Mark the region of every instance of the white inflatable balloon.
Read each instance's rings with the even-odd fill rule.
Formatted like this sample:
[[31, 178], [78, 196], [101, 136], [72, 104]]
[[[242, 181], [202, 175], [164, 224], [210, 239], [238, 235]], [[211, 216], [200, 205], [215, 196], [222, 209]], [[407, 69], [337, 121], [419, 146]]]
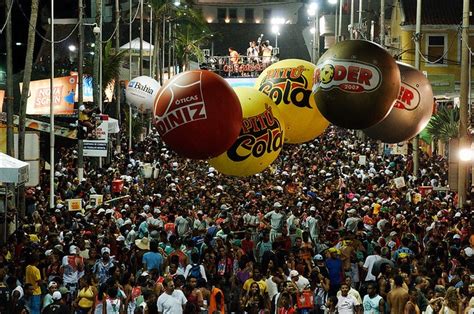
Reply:
[[140, 76], [133, 79], [129, 82], [125, 92], [126, 98], [127, 103], [137, 108], [139, 112], [144, 112], [148, 110], [152, 110], [154, 105], [154, 101], [157, 95], [160, 88], [160, 83], [150, 77], [146, 76]]

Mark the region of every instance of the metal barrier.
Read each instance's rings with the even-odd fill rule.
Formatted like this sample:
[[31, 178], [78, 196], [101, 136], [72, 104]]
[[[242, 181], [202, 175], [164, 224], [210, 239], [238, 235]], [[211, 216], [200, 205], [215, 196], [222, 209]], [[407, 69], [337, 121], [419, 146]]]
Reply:
[[208, 70], [216, 73], [224, 77], [258, 77], [261, 72], [267, 67], [279, 60], [277, 56], [263, 56], [253, 57], [241, 56], [236, 60], [229, 56], [205, 56], [205, 61], [199, 64], [200, 69]]

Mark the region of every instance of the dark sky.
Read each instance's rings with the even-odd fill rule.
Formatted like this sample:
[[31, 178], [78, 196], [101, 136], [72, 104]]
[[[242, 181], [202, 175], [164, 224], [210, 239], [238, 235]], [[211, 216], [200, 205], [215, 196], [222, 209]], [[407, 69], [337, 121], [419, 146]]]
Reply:
[[[14, 0], [12, 11], [13, 45], [13, 57], [14, 73], [21, 71], [24, 67], [24, 63], [26, 54], [26, 44], [28, 32], [28, 23], [30, 15], [31, 0]], [[77, 17], [77, 7], [78, 1], [64, 0], [54, 1], [55, 11], [55, 18], [73, 18]], [[47, 24], [50, 16], [50, 1], [40, 0], [38, 19], [36, 28], [41, 35], [45, 35], [45, 30], [43, 26]], [[0, 67], [4, 68], [5, 64], [5, 55], [6, 37], [5, 32], [0, 35]], [[2, 27], [6, 18], [4, 0], [0, 0], [0, 27]], [[35, 56], [41, 45], [42, 41], [41, 37], [37, 35], [35, 46]], [[16, 44], [21, 42], [21, 46]]]

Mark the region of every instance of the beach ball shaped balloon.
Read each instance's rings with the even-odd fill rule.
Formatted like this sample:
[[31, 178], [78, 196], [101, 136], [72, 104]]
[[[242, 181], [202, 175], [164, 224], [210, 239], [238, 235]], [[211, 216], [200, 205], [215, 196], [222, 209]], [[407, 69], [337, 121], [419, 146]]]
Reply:
[[127, 103], [132, 106], [136, 107], [139, 112], [143, 112], [153, 109], [154, 101], [157, 95], [160, 88], [160, 83], [150, 77], [146, 76], [140, 76], [133, 79], [129, 82], [125, 91], [126, 99]]
[[196, 70], [181, 73], [168, 80], [159, 91], [155, 101], [154, 110], [155, 117], [154, 123], [160, 135], [165, 143], [180, 156], [193, 159], [208, 159], [224, 153], [233, 144], [240, 132], [242, 124], [242, 109], [238, 97], [228, 83], [221, 77], [209, 71]]
[[285, 133], [285, 123], [281, 113], [275, 103], [265, 95], [254, 88], [246, 87], [240, 87], [235, 89], [242, 105], [243, 117], [242, 127], [239, 136], [227, 151], [219, 156], [210, 160], [210, 164], [223, 174], [235, 176], [249, 176], [261, 172], [266, 168], [277, 158], [281, 151], [283, 145]]
[[363, 40], [350, 40], [337, 43], [327, 51], [319, 60], [314, 73], [314, 84], [313, 88], [316, 104], [323, 116], [332, 123], [343, 128], [354, 129], [364, 129], [375, 125], [388, 115], [400, 88], [400, 72], [394, 59], [384, 48], [374, 43]]
[[268, 96], [278, 107], [285, 121], [286, 129], [286, 137], [285, 142], [294, 144], [303, 143], [311, 140], [323, 133], [330, 123], [323, 117], [315, 103], [315, 100], [312, 94], [313, 78], [313, 74], [316, 68], [314, 64], [303, 60], [293, 59], [287, 59], [276, 63], [265, 69], [257, 79], [255, 86], [258, 90]]
[[397, 62], [401, 76], [401, 86], [394, 107], [386, 118], [374, 126], [364, 130], [365, 134], [374, 139], [380, 140], [386, 143], [397, 143], [411, 139], [423, 130], [429, 122], [433, 111], [434, 98], [432, 88], [429, 81], [422, 72], [411, 66], [403, 63]]

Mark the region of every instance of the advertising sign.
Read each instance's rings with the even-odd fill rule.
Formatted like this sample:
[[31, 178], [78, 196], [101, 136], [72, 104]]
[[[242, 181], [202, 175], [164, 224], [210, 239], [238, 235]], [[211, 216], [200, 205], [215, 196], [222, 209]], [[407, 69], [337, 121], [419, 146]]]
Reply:
[[4, 110], [3, 106], [5, 94], [5, 91], [4, 90], [0, 90], [0, 111], [6, 111], [6, 107]]
[[[68, 76], [64, 77], [54, 78], [53, 83], [53, 111], [55, 115], [70, 115], [74, 114], [74, 100], [77, 82], [77, 76]], [[46, 80], [31, 81], [30, 85], [29, 96], [27, 102], [27, 114], [36, 115], [50, 115], [50, 79], [44, 79]], [[20, 90], [21, 92], [23, 83], [20, 83]]]
[[[93, 80], [92, 76], [87, 75], [83, 75], [83, 102], [93, 102]], [[112, 81], [104, 90], [105, 95], [104, 102], [111, 102], [113, 97], [114, 89], [114, 81]], [[78, 102], [78, 93], [76, 93], [74, 98], [75, 102]], [[78, 74], [77, 72], [70, 72], [70, 75], [75, 76], [79, 75]], [[78, 85], [75, 90], [78, 91]]]
[[87, 136], [87, 139], [83, 141], [83, 150], [84, 156], [91, 157], [107, 157], [108, 131], [108, 115], [101, 115], [96, 118], [94, 122], [95, 126]]
[[68, 210], [71, 211], [82, 211], [82, 199], [69, 199], [67, 200], [68, 204]]

